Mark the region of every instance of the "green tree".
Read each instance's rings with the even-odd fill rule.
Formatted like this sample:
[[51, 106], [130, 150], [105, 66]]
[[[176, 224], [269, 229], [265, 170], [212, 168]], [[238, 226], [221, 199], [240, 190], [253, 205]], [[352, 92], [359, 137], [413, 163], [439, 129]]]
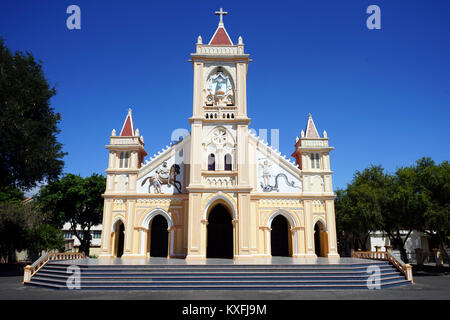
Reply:
[[447, 160], [438, 165], [430, 158], [423, 158], [418, 160], [412, 168], [415, 174], [415, 181], [416, 189], [420, 192], [423, 203], [423, 223], [419, 229], [433, 237], [440, 246], [445, 255], [448, 244], [448, 238], [450, 235], [450, 166]]
[[423, 215], [421, 208], [422, 204], [420, 196], [415, 189], [413, 181], [414, 176], [409, 167], [398, 169], [389, 188], [390, 192], [390, 196], [385, 203], [386, 208], [383, 212], [383, 231], [386, 233], [394, 247], [399, 250], [403, 261], [408, 262], [408, 259], [405, 245], [413, 230], [417, 230], [420, 225], [420, 220]]
[[4, 41], [0, 38], [0, 128], [1, 132], [0, 139], [0, 188], [14, 187], [24, 190], [34, 187], [41, 181], [54, 179], [59, 176], [63, 167], [63, 157], [62, 146], [57, 140], [56, 136], [59, 132], [58, 125], [61, 119], [60, 114], [55, 112], [50, 106], [50, 98], [56, 94], [55, 88], [50, 86], [44, 75], [40, 61], [36, 62], [31, 53], [14, 52], [14, 54], [4, 45]]
[[24, 198], [24, 192], [20, 191], [18, 188], [10, 186], [2, 186], [4, 187], [0, 187], [0, 202], [4, 201], [13, 200], [23, 200]]
[[351, 248], [357, 248], [366, 249], [367, 241], [372, 231], [379, 230], [382, 220], [383, 203], [388, 195], [386, 191], [386, 187], [391, 179], [389, 175], [384, 173], [384, 169], [380, 166], [372, 166], [361, 171], [357, 171], [345, 190], [338, 190], [337, 195], [335, 208], [337, 229], [340, 239], [340, 243], [346, 243], [350, 237], [352, 239]]
[[26, 250], [28, 230], [27, 226], [26, 215], [24, 212], [24, 207], [20, 201], [2, 201], [0, 204], [0, 260], [6, 263], [14, 262], [16, 259], [16, 251]]
[[95, 174], [87, 178], [83, 178], [79, 175], [67, 174], [59, 180], [51, 182], [41, 189], [37, 199], [42, 206], [42, 210], [46, 213], [46, 221], [61, 228], [65, 222], [69, 222], [71, 226], [71, 230], [80, 242], [80, 251], [84, 252], [87, 256], [89, 255], [91, 236], [91, 227], [102, 223], [103, 201], [102, 194], [104, 193], [106, 185], [106, 180], [103, 176]]
[[43, 251], [51, 250], [55, 250], [62, 251], [64, 248], [64, 241], [63, 234], [62, 230], [51, 225], [47, 223], [38, 223], [29, 230], [28, 235], [28, 242], [27, 249], [29, 258], [34, 261], [40, 256]]
[[34, 260], [40, 255], [42, 251], [57, 249], [62, 249], [63, 245], [62, 231], [46, 223], [43, 219], [43, 215], [35, 201], [26, 201], [9, 200], [0, 202], [0, 259], [7, 263], [16, 261], [16, 251], [28, 250], [29, 258]]

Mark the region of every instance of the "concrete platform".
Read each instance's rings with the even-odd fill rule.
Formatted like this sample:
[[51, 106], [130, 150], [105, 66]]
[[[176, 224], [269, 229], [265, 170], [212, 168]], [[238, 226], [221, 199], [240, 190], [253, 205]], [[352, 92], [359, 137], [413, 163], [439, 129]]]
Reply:
[[344, 265], [367, 264], [373, 264], [375, 260], [352, 258], [345, 257], [339, 258], [299, 258], [281, 257], [263, 258], [244, 260], [222, 259], [211, 258], [203, 261], [188, 261], [184, 259], [170, 258], [171, 259], [164, 258], [153, 257], [145, 259], [137, 258], [133, 258], [123, 259], [119, 258], [93, 259], [89, 258], [83, 259], [58, 261], [58, 264], [90, 266], [103, 265], [105, 266], [110, 265], [171, 265]]

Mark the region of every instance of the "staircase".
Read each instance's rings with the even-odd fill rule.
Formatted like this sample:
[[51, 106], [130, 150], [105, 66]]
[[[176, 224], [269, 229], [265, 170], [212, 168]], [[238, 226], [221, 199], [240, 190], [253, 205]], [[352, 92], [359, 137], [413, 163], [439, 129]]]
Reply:
[[[80, 289], [101, 290], [216, 290], [323, 290], [350, 289], [368, 289], [367, 282], [369, 275], [366, 270], [368, 266], [379, 266], [381, 275], [380, 283], [381, 289], [412, 284], [399, 271], [386, 261], [374, 261], [370, 263], [350, 264], [297, 265], [293, 264], [263, 265], [250, 264], [246, 265], [235, 264], [195, 265], [173, 265], [167, 264], [151, 265], [89, 265], [77, 264], [72, 262], [80, 268]], [[67, 271], [69, 264], [58, 261], [50, 261], [32, 276], [30, 281], [24, 284], [57, 289], [68, 289], [66, 283], [72, 272]]]

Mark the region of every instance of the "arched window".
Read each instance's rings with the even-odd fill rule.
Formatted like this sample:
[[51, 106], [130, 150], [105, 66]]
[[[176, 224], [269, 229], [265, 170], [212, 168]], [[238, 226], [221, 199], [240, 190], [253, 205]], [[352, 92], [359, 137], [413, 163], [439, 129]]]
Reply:
[[128, 168], [129, 158], [129, 152], [121, 151], [119, 157], [119, 168]]
[[320, 169], [320, 161], [319, 154], [317, 153], [312, 153], [310, 154], [311, 164], [311, 168], [314, 169]]
[[226, 154], [224, 158], [225, 170], [227, 171], [231, 171], [232, 169], [232, 158], [230, 154]]
[[215, 171], [215, 156], [214, 154], [210, 154], [208, 157], [208, 170], [211, 171]]
[[209, 115], [210, 114], [206, 113], [206, 119], [210, 118], [209, 117]]

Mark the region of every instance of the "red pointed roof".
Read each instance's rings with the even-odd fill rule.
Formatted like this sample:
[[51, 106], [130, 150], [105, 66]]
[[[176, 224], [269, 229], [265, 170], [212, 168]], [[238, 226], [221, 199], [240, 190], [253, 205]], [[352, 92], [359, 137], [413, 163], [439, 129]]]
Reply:
[[313, 120], [311, 114], [309, 114], [309, 116], [307, 124], [305, 137], [308, 138], [320, 138], [320, 137], [316, 128]]
[[232, 41], [231, 40], [224, 27], [223, 26], [219, 26], [211, 39], [211, 40], [209, 43], [209, 45], [233, 45]]
[[134, 131], [135, 133], [132, 116], [131, 109], [129, 109], [128, 114], [123, 125], [122, 129], [120, 133], [120, 136], [134, 136]]

